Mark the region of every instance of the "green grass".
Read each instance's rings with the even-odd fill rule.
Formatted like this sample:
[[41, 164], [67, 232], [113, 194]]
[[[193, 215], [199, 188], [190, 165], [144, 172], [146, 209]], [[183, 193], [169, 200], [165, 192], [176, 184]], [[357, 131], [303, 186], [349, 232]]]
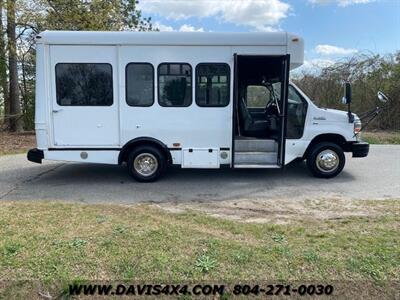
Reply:
[[177, 214], [167, 213], [146, 205], [135, 206], [70, 204], [51, 202], [3, 202], [0, 206], [0, 278], [14, 280], [3, 292], [10, 294], [21, 280], [39, 280], [46, 286], [56, 282], [55, 289], [62, 289], [73, 281], [122, 280], [153, 282], [189, 281], [228, 282], [274, 280], [294, 281], [367, 280], [377, 283], [383, 281], [400, 280], [400, 201], [370, 201], [361, 205], [379, 206], [381, 214], [367, 217], [354, 217], [332, 220], [319, 220], [307, 219], [284, 225], [268, 224], [252, 224], [220, 219], [193, 212]]
[[363, 140], [371, 144], [400, 144], [400, 132], [396, 132], [378, 131], [372, 131], [370, 132], [363, 132], [362, 135]]

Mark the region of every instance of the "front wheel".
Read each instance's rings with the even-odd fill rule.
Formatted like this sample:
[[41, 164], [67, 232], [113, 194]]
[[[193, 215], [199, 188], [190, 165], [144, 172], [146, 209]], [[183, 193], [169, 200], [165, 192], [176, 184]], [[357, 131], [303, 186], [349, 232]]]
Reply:
[[331, 178], [336, 176], [343, 170], [345, 163], [345, 156], [343, 151], [341, 147], [334, 143], [327, 142], [323, 142], [316, 145], [311, 149], [307, 158], [307, 165], [312, 174], [316, 177], [323, 178]]
[[151, 182], [156, 180], [164, 173], [167, 164], [164, 155], [157, 148], [150, 146], [139, 146], [131, 151], [128, 158], [128, 169], [131, 176], [135, 179], [140, 182]]

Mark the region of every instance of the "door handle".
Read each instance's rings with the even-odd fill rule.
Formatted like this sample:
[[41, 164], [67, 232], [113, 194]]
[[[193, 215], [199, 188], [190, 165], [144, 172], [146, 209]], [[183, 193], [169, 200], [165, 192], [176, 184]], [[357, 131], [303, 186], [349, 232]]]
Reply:
[[54, 113], [56, 113], [63, 110], [61, 109], [53, 109], [52, 112]]

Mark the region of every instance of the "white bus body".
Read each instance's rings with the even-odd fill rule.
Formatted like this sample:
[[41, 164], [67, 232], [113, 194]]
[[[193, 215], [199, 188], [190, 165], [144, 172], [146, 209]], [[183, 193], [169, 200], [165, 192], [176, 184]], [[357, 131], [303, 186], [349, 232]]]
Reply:
[[37, 37], [36, 111], [35, 120], [37, 148], [29, 151], [28, 160], [41, 163], [41, 159], [112, 164], [127, 163], [132, 176], [140, 181], [152, 181], [159, 177], [169, 163], [184, 168], [280, 168], [297, 159], [306, 159], [313, 174], [320, 177], [335, 177], [344, 167], [344, 151], [351, 152], [356, 158], [368, 155], [368, 144], [360, 143], [354, 134], [360, 125], [358, 118], [345, 112], [319, 108], [288, 79], [289, 70], [303, 65], [304, 44], [302, 38], [286, 33], [242, 33], [78, 32], [45, 31]]

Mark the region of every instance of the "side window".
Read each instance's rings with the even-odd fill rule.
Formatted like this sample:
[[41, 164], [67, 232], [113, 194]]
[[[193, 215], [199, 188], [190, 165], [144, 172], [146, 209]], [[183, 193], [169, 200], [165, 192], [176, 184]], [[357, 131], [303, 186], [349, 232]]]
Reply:
[[289, 85], [288, 92], [288, 98], [287, 121], [287, 138], [292, 139], [297, 139], [301, 138], [303, 134], [305, 121], [307, 112], [307, 102], [298, 92], [292, 85]]
[[146, 63], [129, 63], [126, 67], [126, 101], [129, 106], [151, 106], [154, 102], [154, 69], [152, 64]]
[[254, 108], [265, 108], [268, 101], [269, 101], [270, 97], [268, 89], [264, 86], [249, 85], [246, 89], [246, 93], [247, 107]]
[[161, 106], [172, 107], [186, 107], [191, 105], [192, 101], [192, 70], [190, 65], [185, 63], [163, 63], [158, 66], [158, 101]]
[[197, 105], [205, 107], [220, 107], [227, 106], [229, 103], [230, 97], [229, 93], [230, 89], [230, 70], [229, 65], [225, 64], [213, 63], [207, 64], [199, 64], [196, 68], [196, 101]]
[[55, 66], [56, 82], [56, 96], [57, 104], [61, 106], [111, 106], [113, 103], [113, 86], [112, 65], [105, 63], [60, 63]]

